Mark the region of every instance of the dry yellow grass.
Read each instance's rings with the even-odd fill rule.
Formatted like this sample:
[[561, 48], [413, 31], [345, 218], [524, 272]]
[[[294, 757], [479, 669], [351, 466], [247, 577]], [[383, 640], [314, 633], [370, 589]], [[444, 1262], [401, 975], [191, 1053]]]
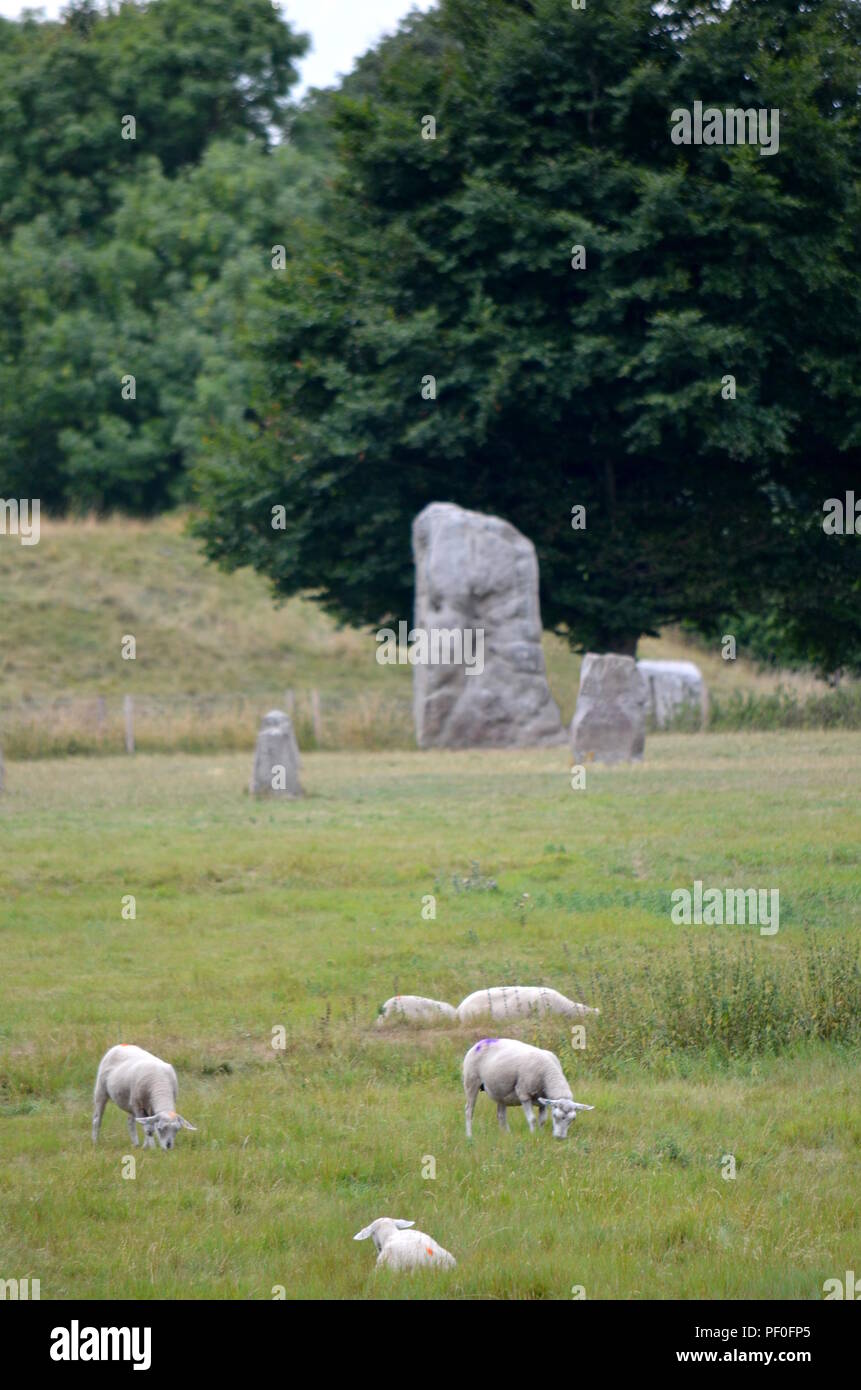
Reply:
[[[185, 517], [178, 514], [147, 521], [119, 516], [62, 520], [43, 518], [40, 545], [24, 548], [12, 538], [0, 538], [0, 586], [4, 594], [4, 639], [0, 653], [0, 737], [11, 757], [118, 750], [123, 742], [122, 696], [134, 696], [137, 746], [143, 750], [249, 748], [263, 712], [293, 692], [303, 746], [330, 748], [406, 747], [412, 743], [411, 668], [378, 665], [373, 631], [338, 626], [312, 600], [298, 597], [278, 605], [263, 578], [247, 570], [228, 575], [207, 562], [185, 530]], [[826, 689], [811, 677], [758, 671], [750, 661], [723, 662], [719, 652], [690, 646], [679, 632], [671, 631], [641, 642], [641, 656], [696, 660], [714, 697], [727, 697], [735, 691], [768, 694], [782, 685], [803, 698]], [[550, 685], [566, 724], [574, 713], [581, 660], [561, 637], [545, 633], [544, 648]], [[310, 709], [310, 691], [319, 693], [323, 728], [315, 728]], [[122, 660], [121, 643], [128, 633], [136, 638], [136, 660]]]

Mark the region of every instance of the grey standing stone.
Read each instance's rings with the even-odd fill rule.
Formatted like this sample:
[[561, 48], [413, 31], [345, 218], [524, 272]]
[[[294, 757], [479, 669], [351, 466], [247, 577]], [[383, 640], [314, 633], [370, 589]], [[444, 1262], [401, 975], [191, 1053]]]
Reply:
[[[566, 741], [558, 709], [549, 691], [541, 642], [542, 630], [538, 591], [538, 565], [534, 545], [512, 525], [494, 516], [469, 511], [450, 503], [431, 503], [413, 521], [412, 540], [415, 565], [415, 629], [427, 632], [457, 631], [483, 634], [483, 669], [470, 672], [466, 664], [415, 664], [414, 669], [414, 718], [418, 747], [526, 746]], [[474, 657], [478, 638], [463, 636], [464, 651]]]
[[571, 727], [572, 750], [575, 764], [583, 764], [591, 760], [606, 762], [641, 759], [644, 751], [646, 714], [648, 695], [646, 682], [632, 656], [587, 653], [582, 660], [577, 704]]
[[266, 795], [300, 797], [304, 794], [299, 781], [300, 755], [291, 720], [287, 714], [278, 710], [272, 710], [264, 716], [257, 740], [250, 790], [253, 795]]
[[694, 663], [682, 661], [641, 660], [636, 665], [646, 681], [648, 700], [648, 713], [658, 729], [666, 728], [684, 707], [692, 708], [698, 714], [700, 721], [704, 722], [707, 706], [707, 690], [700, 670]]

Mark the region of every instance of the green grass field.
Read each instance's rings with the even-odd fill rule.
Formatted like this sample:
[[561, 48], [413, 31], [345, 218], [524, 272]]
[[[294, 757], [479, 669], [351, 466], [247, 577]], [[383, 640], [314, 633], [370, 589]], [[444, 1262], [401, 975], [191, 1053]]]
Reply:
[[[858, 972], [851, 955], [861, 919], [861, 734], [656, 735], [641, 767], [589, 768], [586, 791], [571, 790], [566, 750], [450, 753], [315, 753], [304, 758], [305, 801], [256, 804], [246, 795], [249, 756], [150, 756], [10, 762], [0, 808], [0, 1143], [0, 1278], [40, 1278], [42, 1298], [268, 1298], [282, 1285], [288, 1298], [570, 1298], [576, 1285], [590, 1298], [821, 1298], [823, 1281], [858, 1267], [859, 1136]], [[418, 992], [454, 1002], [482, 984], [543, 982], [603, 1007], [579, 1051], [561, 1019], [505, 1029], [557, 1050], [577, 1098], [594, 1104], [564, 1143], [529, 1134], [519, 1111], [501, 1135], [492, 1104], [480, 1095], [471, 1146], [464, 1137], [460, 1059], [482, 1030], [380, 1033], [372, 1027], [378, 1006], [392, 992]], [[137, 1151], [137, 1177], [124, 1180], [125, 1116], [109, 1104], [97, 1150], [90, 1143], [91, 1091], [99, 1056], [116, 1041], [133, 1041], [172, 1060], [180, 1076], [179, 1110], [200, 1128], [170, 1153]], [[698, 878], [710, 886], [779, 888], [780, 932], [765, 938], [752, 927], [672, 926], [669, 892]], [[383, 1213], [413, 1219], [459, 1258], [455, 1272], [376, 1276], [372, 1245], [352, 1243], [355, 1231]], [[136, 895], [136, 920], [121, 919], [124, 894]], [[425, 894], [436, 896], [436, 920], [420, 915]], [[737, 1178], [722, 1178], [723, 1156], [735, 1156]], [[279, 1024], [287, 1030], [283, 1053], [270, 1045]]]

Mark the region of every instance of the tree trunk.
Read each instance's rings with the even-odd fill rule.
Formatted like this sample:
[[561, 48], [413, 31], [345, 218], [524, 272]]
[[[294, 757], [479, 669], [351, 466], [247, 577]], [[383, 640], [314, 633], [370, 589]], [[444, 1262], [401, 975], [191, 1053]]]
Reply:
[[596, 651], [600, 653], [609, 653], [627, 656], [636, 659], [639, 634], [606, 631], [601, 633], [596, 645]]

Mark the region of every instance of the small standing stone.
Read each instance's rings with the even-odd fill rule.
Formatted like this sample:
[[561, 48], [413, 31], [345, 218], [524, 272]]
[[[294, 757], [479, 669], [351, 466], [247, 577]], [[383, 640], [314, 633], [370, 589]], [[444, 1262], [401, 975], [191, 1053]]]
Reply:
[[687, 707], [696, 713], [701, 723], [705, 721], [707, 705], [707, 693], [701, 671], [694, 663], [685, 661], [640, 660], [637, 665], [647, 684], [648, 712], [658, 730], [666, 728], [680, 711]]
[[278, 795], [294, 798], [304, 795], [299, 780], [300, 759], [298, 746], [291, 720], [287, 714], [279, 710], [272, 710], [264, 716], [257, 740], [250, 790], [253, 796]]
[[587, 653], [582, 660], [577, 704], [571, 728], [573, 758], [576, 764], [594, 761], [610, 762], [642, 759], [645, 742], [645, 725], [648, 696], [646, 682], [632, 656]]

